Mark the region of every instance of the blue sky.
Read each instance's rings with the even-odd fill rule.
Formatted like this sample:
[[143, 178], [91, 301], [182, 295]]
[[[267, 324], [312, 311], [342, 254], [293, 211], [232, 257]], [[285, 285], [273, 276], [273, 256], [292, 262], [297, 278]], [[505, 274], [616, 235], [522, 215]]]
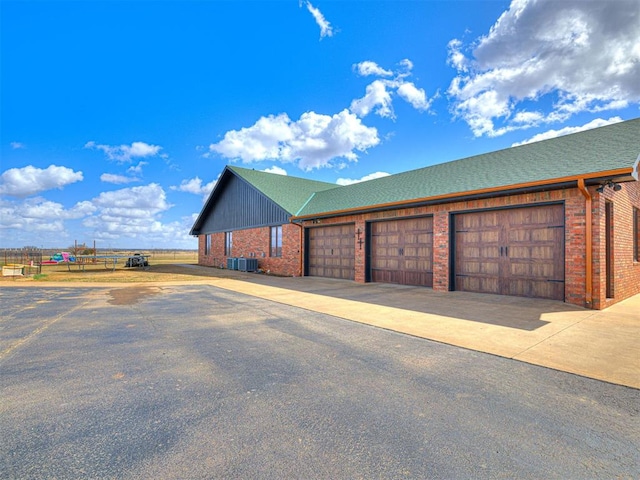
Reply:
[[102, 248], [196, 248], [198, 242], [187, 234], [221, 171], [228, 164], [342, 184], [418, 168], [640, 116], [640, 2], [632, 1], [321, 1], [18, 1], [1, 1], [1, 43], [0, 247], [66, 247], [77, 241]]

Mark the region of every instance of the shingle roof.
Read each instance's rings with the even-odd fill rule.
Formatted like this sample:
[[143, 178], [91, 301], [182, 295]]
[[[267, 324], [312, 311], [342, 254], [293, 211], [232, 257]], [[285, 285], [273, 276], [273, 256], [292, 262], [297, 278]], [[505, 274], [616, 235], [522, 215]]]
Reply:
[[215, 207], [217, 201], [229, 180], [234, 176], [248, 183], [253, 188], [264, 195], [290, 215], [294, 214], [302, 208], [316, 192], [339, 187], [335, 184], [269, 173], [233, 166], [226, 166], [193, 225], [190, 231], [190, 235], [198, 235], [203, 225]]
[[304, 206], [304, 205], [315, 192], [325, 191], [329, 189], [339, 188], [336, 184], [282, 175], [274, 174], [233, 166], [228, 166], [227, 168], [246, 181], [289, 213], [294, 214]]
[[551, 139], [423, 168], [321, 192], [316, 193], [296, 215], [302, 217], [347, 210], [357, 211], [371, 208], [377, 205], [393, 204], [422, 199], [493, 189], [507, 189], [536, 182], [543, 182], [632, 168], [640, 153], [640, 118], [628, 121]]

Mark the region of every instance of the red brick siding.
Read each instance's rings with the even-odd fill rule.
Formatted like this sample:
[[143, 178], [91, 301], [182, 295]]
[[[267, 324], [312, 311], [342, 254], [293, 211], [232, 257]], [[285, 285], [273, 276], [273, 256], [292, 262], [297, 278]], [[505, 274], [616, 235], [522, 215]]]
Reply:
[[[368, 220], [421, 215], [433, 215], [434, 224], [434, 290], [448, 291], [450, 283], [449, 259], [450, 253], [450, 213], [511, 206], [526, 206], [538, 203], [553, 202], [563, 202], [565, 209], [565, 302], [586, 307], [586, 257], [585, 198], [577, 188], [566, 189], [462, 202], [457, 202], [433, 206], [401, 209], [355, 215], [350, 215], [320, 220], [323, 225], [355, 222], [356, 230], [365, 231], [365, 225]], [[623, 228], [621, 222], [627, 222], [629, 226], [624, 227], [628, 233], [616, 247], [616, 298], [605, 302], [600, 301], [603, 297], [596, 273], [601, 248], [596, 245], [596, 239], [600, 237], [594, 233], [594, 287], [592, 308], [600, 308], [628, 297], [640, 291], [640, 264], [632, 262], [632, 230], [631, 203], [638, 205], [639, 190], [637, 181], [632, 184], [626, 184], [622, 191], [615, 193], [616, 197], [615, 202], [622, 205], [615, 207], [616, 233]], [[355, 281], [365, 282], [365, 258], [366, 244], [361, 247], [356, 243]], [[599, 225], [597, 201], [593, 202], [593, 225]], [[591, 190], [595, 196], [595, 186]]]
[[[594, 276], [594, 308], [599, 309], [605, 308], [634, 295], [640, 293], [640, 263], [633, 260], [633, 208], [640, 208], [640, 182], [621, 183], [622, 189], [617, 192], [607, 186], [601, 195], [593, 190], [593, 214], [594, 230], [593, 234], [594, 258], [593, 272]], [[614, 298], [606, 298], [606, 264], [605, 225], [605, 201], [611, 201], [613, 205], [613, 217], [612, 221], [613, 239], [614, 276], [613, 280]]]
[[206, 235], [199, 235], [198, 240], [198, 264], [203, 266], [226, 267], [226, 258], [224, 254], [224, 244], [225, 238], [224, 233], [217, 233], [209, 235], [213, 238], [211, 238], [211, 249], [208, 255], [205, 255], [205, 239]]
[[[301, 276], [301, 249], [300, 242], [301, 228], [293, 224], [284, 224], [282, 228], [282, 257], [270, 257], [270, 227], [263, 227], [233, 231], [233, 244], [230, 257], [258, 258], [258, 268], [269, 273], [285, 276]], [[225, 233], [212, 233], [211, 250], [209, 255], [204, 255], [205, 235], [199, 235], [199, 245], [198, 264], [201, 265], [227, 268], [227, 258], [224, 254]]]
[[586, 199], [578, 189], [572, 189], [569, 198], [565, 199], [565, 302], [581, 306], [587, 306], [586, 299]]
[[[524, 206], [547, 202], [563, 202], [565, 209], [565, 302], [600, 309], [622, 300], [640, 292], [640, 262], [633, 262], [633, 229], [632, 206], [640, 208], [640, 182], [624, 183], [621, 191], [615, 192], [609, 188], [601, 195], [597, 194], [594, 186], [589, 189], [593, 197], [592, 209], [593, 235], [593, 305], [586, 305], [586, 257], [585, 198], [577, 188], [509, 196], [424, 207], [416, 207], [364, 214], [350, 215], [320, 220], [322, 225], [355, 223], [355, 230], [361, 232], [362, 246], [358, 241], [358, 235], [354, 235], [355, 257], [355, 282], [365, 282], [366, 252], [366, 222], [374, 219], [395, 218], [404, 216], [433, 215], [434, 223], [434, 290], [448, 291], [450, 282], [449, 260], [450, 252], [450, 213], [511, 206]], [[297, 276], [301, 274], [301, 260], [304, 255], [300, 227], [292, 224], [283, 225], [283, 256], [279, 258], [269, 258], [269, 248], [270, 232], [268, 227], [233, 231], [233, 256], [257, 257], [259, 268], [278, 275]], [[614, 203], [614, 216], [615, 298], [607, 300], [605, 290], [606, 270], [604, 266], [604, 207], [605, 197]], [[204, 235], [199, 237], [199, 265], [226, 266], [226, 258], [224, 254], [224, 233], [213, 234], [210, 255], [204, 256]]]
[[355, 234], [355, 282], [365, 283], [366, 248], [366, 229], [364, 217], [363, 215], [356, 216], [355, 227], [356, 236]]
[[434, 211], [433, 224], [433, 289], [439, 291], [447, 291], [449, 288], [449, 256], [450, 252], [449, 245], [449, 212], [445, 210]]

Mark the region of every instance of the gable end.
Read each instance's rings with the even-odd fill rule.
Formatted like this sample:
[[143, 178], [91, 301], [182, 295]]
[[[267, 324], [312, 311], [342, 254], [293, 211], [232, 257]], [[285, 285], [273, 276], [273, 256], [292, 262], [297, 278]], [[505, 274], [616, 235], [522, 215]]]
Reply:
[[199, 218], [191, 232], [192, 235], [197, 235], [288, 223], [291, 215], [273, 201], [257, 190], [249, 183], [227, 170], [216, 187], [203, 211], [203, 218]]

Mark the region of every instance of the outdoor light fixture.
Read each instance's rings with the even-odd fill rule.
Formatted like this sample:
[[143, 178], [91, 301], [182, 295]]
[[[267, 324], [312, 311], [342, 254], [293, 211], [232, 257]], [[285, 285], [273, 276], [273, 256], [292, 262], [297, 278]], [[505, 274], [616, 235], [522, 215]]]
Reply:
[[620, 191], [622, 188], [621, 184], [615, 183], [611, 180], [608, 180], [604, 182], [595, 190], [599, 193], [603, 193], [606, 187], [610, 187], [611, 188], [615, 191]]

